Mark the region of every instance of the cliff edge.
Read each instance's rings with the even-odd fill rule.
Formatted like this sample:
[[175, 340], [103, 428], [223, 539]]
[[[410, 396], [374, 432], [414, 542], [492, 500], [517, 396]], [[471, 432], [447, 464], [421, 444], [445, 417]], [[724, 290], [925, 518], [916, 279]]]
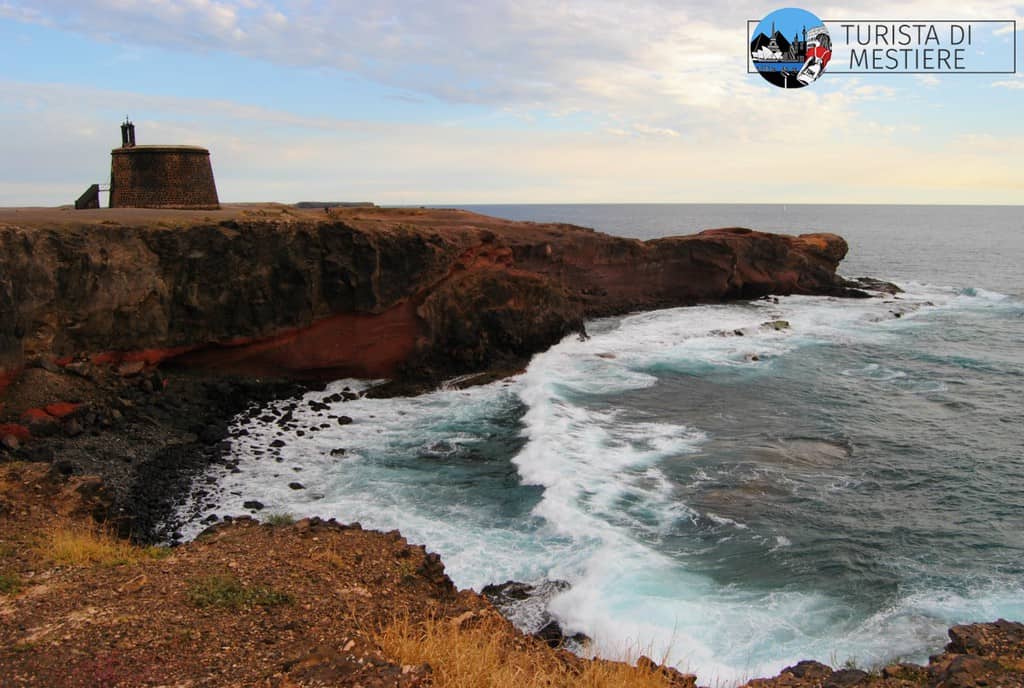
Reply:
[[645, 242], [612, 236], [570, 225], [513, 222], [457, 210], [356, 208], [306, 210], [288, 206], [241, 206], [216, 211], [100, 210], [82, 212], [36, 209], [0, 210], [0, 390], [12, 381], [28, 362], [47, 360], [61, 366], [84, 357], [95, 363], [162, 363], [243, 375], [325, 379], [345, 376], [437, 380], [456, 375], [518, 365], [568, 334], [581, 331], [585, 318], [644, 309], [774, 294], [857, 295], [834, 272], [848, 249], [843, 238], [829, 234], [790, 236], [727, 228]]

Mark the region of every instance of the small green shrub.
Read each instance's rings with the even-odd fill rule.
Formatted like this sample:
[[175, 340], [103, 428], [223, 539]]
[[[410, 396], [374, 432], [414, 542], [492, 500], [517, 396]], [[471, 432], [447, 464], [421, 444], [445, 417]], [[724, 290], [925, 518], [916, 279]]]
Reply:
[[274, 526], [286, 526], [291, 525], [296, 521], [293, 515], [289, 513], [273, 513], [268, 515], [264, 521], [264, 523]]
[[292, 595], [262, 586], [247, 586], [235, 577], [230, 575], [211, 575], [191, 581], [188, 591], [189, 600], [198, 607], [219, 607], [235, 609], [256, 606], [272, 606], [293, 603]]
[[17, 573], [0, 573], [0, 594], [16, 594], [22, 589], [23, 583], [20, 577]]

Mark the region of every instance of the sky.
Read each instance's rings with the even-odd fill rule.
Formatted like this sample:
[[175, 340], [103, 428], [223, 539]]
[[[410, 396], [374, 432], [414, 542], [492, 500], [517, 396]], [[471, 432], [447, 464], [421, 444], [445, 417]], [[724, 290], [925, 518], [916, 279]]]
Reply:
[[109, 180], [109, 151], [120, 144], [119, 124], [127, 115], [136, 123], [138, 144], [192, 144], [210, 148], [221, 201], [367, 200], [382, 204], [572, 203], [903, 203], [1022, 204], [1024, 195], [1024, 3], [995, 0], [801, 5], [823, 19], [1016, 19], [1018, 31], [995, 32], [977, 52], [991, 55], [1017, 45], [1018, 73], [998, 75], [825, 75], [811, 87], [786, 92], [747, 72], [747, 24], [782, 6], [748, 1], [623, 0], [372, 0], [0, 0], [0, 207], [71, 203], [88, 185]]

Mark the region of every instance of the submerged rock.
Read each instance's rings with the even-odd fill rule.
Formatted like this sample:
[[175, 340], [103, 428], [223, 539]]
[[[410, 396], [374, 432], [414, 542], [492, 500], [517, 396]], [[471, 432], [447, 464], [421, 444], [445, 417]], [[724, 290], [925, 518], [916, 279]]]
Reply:
[[852, 280], [848, 280], [847, 284], [852, 287], [864, 290], [892, 295], [900, 294], [904, 292], [900, 287], [890, 282], [870, 277], [860, 277]]
[[523, 631], [540, 639], [552, 647], [560, 647], [564, 646], [581, 648], [591, 641], [588, 637], [581, 633], [566, 635], [558, 621], [548, 612], [548, 605], [552, 597], [571, 588], [570, 584], [563, 580], [546, 580], [534, 585], [510, 580], [505, 583], [486, 585], [481, 592], [501, 613]]

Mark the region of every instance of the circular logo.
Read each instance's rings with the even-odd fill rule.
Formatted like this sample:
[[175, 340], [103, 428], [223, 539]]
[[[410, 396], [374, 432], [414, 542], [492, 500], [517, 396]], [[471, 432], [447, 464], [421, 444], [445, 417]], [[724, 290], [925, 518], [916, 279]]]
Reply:
[[750, 45], [750, 53], [755, 68], [764, 79], [780, 88], [801, 88], [814, 82], [823, 74], [831, 58], [832, 50], [831, 38], [824, 23], [812, 13], [798, 8], [784, 8], [770, 13], [755, 28]]

